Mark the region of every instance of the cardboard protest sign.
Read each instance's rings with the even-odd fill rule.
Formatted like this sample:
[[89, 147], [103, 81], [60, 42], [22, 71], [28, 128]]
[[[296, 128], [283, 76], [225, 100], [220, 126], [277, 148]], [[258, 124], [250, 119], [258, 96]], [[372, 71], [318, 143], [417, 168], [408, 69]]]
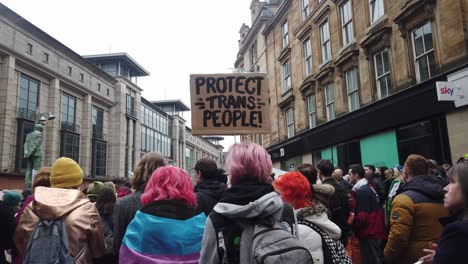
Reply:
[[192, 135], [228, 135], [251, 134], [268, 133], [270, 129], [268, 85], [266, 74], [256, 73], [234, 73], [230, 74], [196, 74], [190, 75], [191, 102], [192, 122]]

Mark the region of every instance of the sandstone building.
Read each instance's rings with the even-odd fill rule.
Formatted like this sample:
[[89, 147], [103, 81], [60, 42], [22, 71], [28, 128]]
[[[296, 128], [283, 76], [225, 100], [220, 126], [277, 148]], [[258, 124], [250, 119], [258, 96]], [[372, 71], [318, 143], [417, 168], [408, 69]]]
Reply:
[[[353, 163], [373, 164], [377, 166], [401, 164], [410, 153], [418, 153], [439, 161], [454, 161], [468, 150], [468, 140], [462, 136], [462, 127], [468, 127], [468, 107], [464, 106], [456, 108], [452, 102], [438, 102], [436, 91], [436, 82], [458, 77], [466, 79], [468, 60], [468, 0], [282, 0], [274, 15], [268, 21], [258, 38], [263, 38], [265, 45], [272, 117], [270, 134], [263, 137], [270, 140], [262, 142], [270, 153], [277, 167], [284, 169], [295, 169], [299, 164], [315, 162], [322, 158], [331, 159], [337, 165], [344, 168]], [[237, 56], [236, 65], [246, 65], [246, 57]], [[253, 0], [251, 6], [269, 4]]]

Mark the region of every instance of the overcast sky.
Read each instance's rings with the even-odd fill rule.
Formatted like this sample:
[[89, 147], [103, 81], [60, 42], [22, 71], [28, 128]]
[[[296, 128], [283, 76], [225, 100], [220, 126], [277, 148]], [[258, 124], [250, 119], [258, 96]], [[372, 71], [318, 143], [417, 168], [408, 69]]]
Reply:
[[[3, 0], [2, 3], [62, 43], [81, 55], [126, 52], [142, 66], [150, 72], [150, 76], [138, 79], [138, 85], [144, 89], [143, 96], [150, 100], [180, 99], [190, 107], [189, 74], [196, 73], [224, 73], [232, 71], [238, 48], [239, 30], [242, 23], [251, 24], [249, 5], [252, 0], [181, 0], [175, 1], [145, 0], [77, 0], [73, 1], [53, 0]], [[228, 137], [223, 144], [226, 148], [234, 142], [233, 137]], [[184, 117], [190, 123], [190, 113], [185, 113]]]

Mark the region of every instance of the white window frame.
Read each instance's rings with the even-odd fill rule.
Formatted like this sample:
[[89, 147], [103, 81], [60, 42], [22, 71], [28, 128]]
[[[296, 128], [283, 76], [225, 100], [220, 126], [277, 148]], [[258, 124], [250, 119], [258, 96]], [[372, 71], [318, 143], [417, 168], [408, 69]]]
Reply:
[[305, 20], [306, 20], [310, 13], [309, 6], [309, 0], [301, 0], [302, 8], [301, 12], [302, 14], [302, 19]]
[[282, 39], [282, 47], [285, 48], [289, 45], [289, 39], [288, 26], [288, 22], [287, 20], [281, 25]]
[[255, 41], [251, 47], [250, 50], [250, 55], [251, 63], [252, 67], [256, 62], [257, 58], [257, 42]]
[[327, 121], [331, 121], [331, 120], [335, 119], [334, 99], [334, 88], [333, 83], [329, 83], [324, 86], [324, 92], [326, 105], [326, 109]]
[[[429, 79], [433, 77], [431, 73], [430, 63], [429, 58], [429, 56], [432, 56], [434, 61], [435, 61], [434, 54], [434, 49], [433, 32], [432, 25], [430, 21], [428, 21], [412, 31], [411, 32], [411, 39], [413, 51], [415, 68], [416, 74], [416, 78], [418, 83], [427, 80], [427, 79], [422, 80], [421, 77], [421, 70], [419, 67], [418, 61], [421, 60], [426, 60], [428, 72], [427, 73], [429, 77], [427, 78]], [[422, 30], [423, 36], [422, 34], [423, 47], [424, 51], [422, 54], [418, 55], [416, 53], [415, 44], [414, 33], [419, 30]], [[424, 37], [424, 27], [428, 24], [431, 31], [432, 44], [432, 48], [428, 50], [426, 50], [426, 45]], [[435, 71], [435, 68], [431, 70]]]
[[384, 0], [369, 0], [369, 4], [370, 18], [371, 24], [375, 23], [377, 20], [385, 14], [384, 4]]
[[285, 112], [285, 116], [287, 133], [287, 137], [290, 138], [294, 136], [295, 135], [294, 124], [294, 108], [290, 107], [292, 108], [288, 108]]
[[349, 44], [354, 40], [353, 23], [353, 16], [352, 9], [351, 0], [347, 0], [345, 3], [340, 6], [341, 19], [342, 31], [343, 42], [343, 46], [347, 46]]
[[291, 89], [291, 74], [290, 69], [291, 71], [290, 65], [290, 61], [288, 58], [282, 65], [282, 92], [285, 93]]
[[[346, 87], [348, 98], [348, 108], [350, 112], [357, 110], [360, 107], [359, 102], [359, 90], [358, 77], [358, 73], [357, 68], [353, 68], [345, 72], [345, 79]], [[358, 105], [353, 105], [353, 97]]]
[[[376, 82], [377, 92], [378, 98], [381, 99], [391, 95], [392, 94], [391, 77], [391, 70], [390, 59], [389, 50], [390, 49], [386, 48], [378, 52], [373, 56], [374, 58], [374, 66]], [[385, 97], [382, 93], [382, 88], [380, 84], [380, 80], [381, 80], [384, 79], [385, 81], [385, 86], [387, 87], [384, 87], [386, 92]], [[378, 58], [379, 56], [382, 63], [381, 67], [383, 71], [382, 74], [379, 74], [378, 69]], [[385, 68], [384, 58], [385, 54], [386, 54], [388, 62], [388, 69]]]
[[313, 94], [308, 96], [307, 97], [307, 102], [308, 119], [309, 127], [310, 129], [316, 127], [316, 108], [315, 95]]
[[322, 64], [327, 62], [331, 60], [331, 49], [330, 36], [328, 19], [326, 19], [320, 26], [320, 37], [322, 53]]
[[311, 38], [307, 38], [303, 43], [303, 47], [304, 63], [304, 70], [305, 76], [307, 76], [311, 74], [313, 70], [312, 59]]

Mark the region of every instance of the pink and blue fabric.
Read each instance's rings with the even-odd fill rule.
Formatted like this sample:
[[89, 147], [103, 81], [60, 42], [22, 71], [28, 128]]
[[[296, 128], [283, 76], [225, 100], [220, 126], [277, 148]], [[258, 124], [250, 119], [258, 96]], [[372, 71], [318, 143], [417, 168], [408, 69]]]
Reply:
[[193, 264], [198, 263], [199, 259], [206, 217], [203, 212], [191, 218], [184, 220], [180, 220], [160, 217], [138, 211], [128, 227], [121, 246], [119, 256], [119, 262], [127, 264], [136, 263], [144, 264], [148, 263], [171, 264], [177, 263], [184, 264]]

